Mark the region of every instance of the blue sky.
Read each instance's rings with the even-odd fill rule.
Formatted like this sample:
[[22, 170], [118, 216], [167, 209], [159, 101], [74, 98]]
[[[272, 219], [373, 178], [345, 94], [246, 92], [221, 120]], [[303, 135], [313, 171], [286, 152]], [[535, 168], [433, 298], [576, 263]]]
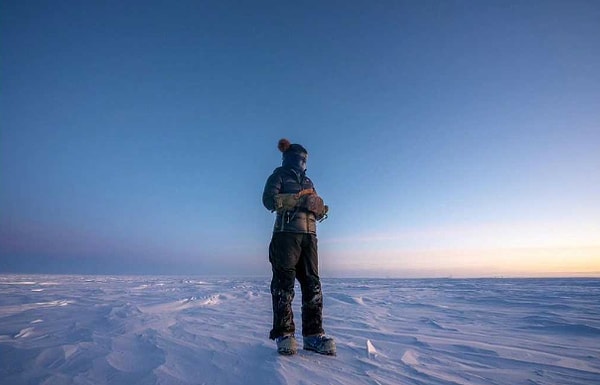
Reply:
[[220, 1], [2, 1], [0, 7], [0, 272], [201, 274], [269, 274], [267, 251], [273, 217], [260, 203], [265, 180], [281, 160], [276, 141], [285, 137], [309, 150], [308, 172], [331, 210], [330, 217], [318, 227], [322, 275], [441, 276], [596, 274], [600, 271], [600, 9], [597, 1], [386, 1], [242, 2]]

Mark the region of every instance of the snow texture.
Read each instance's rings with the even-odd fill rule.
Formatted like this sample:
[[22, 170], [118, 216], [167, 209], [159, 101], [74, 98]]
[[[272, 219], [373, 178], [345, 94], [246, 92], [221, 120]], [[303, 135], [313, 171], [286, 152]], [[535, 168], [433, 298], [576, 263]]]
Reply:
[[[267, 338], [272, 315], [268, 279], [183, 279], [179, 277], [44, 276], [0, 275], [0, 384], [124, 384], [345, 384], [412, 384], [419, 385], [458, 384], [555, 385], [600, 384], [600, 279], [375, 280], [345, 279], [323, 279], [325, 330], [336, 339], [338, 357], [324, 356], [301, 350], [298, 355], [289, 357], [277, 355], [274, 343]], [[294, 306], [298, 327], [301, 321], [298, 294]]]

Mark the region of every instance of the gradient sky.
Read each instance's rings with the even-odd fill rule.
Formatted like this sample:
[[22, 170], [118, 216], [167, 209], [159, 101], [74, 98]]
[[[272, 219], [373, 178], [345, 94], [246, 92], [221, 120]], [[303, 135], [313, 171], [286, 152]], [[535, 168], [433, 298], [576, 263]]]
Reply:
[[283, 136], [309, 150], [308, 174], [331, 209], [330, 217], [318, 227], [322, 276], [379, 276], [600, 275], [600, 3], [596, 1], [252, 1], [5, 1], [0, 1], [0, 272], [270, 275], [267, 252], [274, 216], [260, 204], [265, 180], [282, 159], [276, 143]]

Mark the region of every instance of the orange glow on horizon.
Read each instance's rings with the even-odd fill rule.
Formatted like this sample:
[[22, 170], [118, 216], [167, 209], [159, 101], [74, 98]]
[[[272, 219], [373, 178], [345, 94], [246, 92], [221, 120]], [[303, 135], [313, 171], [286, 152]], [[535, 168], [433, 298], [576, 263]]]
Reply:
[[343, 270], [381, 272], [389, 274], [401, 274], [405, 272], [426, 276], [430, 275], [441, 276], [495, 276], [499, 275], [514, 276], [565, 276], [577, 275], [600, 276], [600, 246], [583, 247], [541, 248], [511, 248], [448, 250], [395, 251], [391, 250], [367, 252], [345, 252], [343, 256], [329, 257], [330, 261], [324, 262], [326, 266], [336, 265]]

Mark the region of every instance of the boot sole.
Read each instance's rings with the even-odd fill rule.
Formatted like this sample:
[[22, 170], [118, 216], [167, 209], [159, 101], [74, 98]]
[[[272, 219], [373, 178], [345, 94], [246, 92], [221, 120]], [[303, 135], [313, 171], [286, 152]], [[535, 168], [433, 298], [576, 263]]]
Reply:
[[290, 355], [295, 355], [297, 352], [298, 351], [283, 349], [278, 349], [278, 353], [281, 355], [292, 356]]
[[336, 356], [336, 352], [335, 350], [327, 351], [319, 351], [319, 350], [307, 347], [302, 348], [307, 351], [311, 351], [319, 354], [331, 356]]

